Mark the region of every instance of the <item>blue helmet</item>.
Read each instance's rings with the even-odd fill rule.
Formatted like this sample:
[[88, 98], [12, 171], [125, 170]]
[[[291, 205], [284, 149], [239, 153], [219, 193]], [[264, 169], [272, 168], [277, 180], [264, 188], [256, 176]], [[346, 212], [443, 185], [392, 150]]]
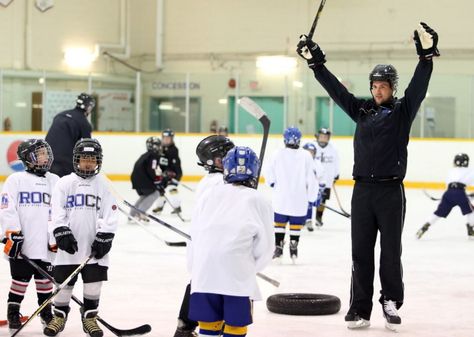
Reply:
[[283, 135], [284, 137], [284, 141], [285, 145], [292, 147], [297, 147], [299, 146], [302, 135], [301, 131], [296, 127], [292, 126], [290, 126], [285, 130]]
[[224, 175], [224, 179], [227, 183], [242, 182], [249, 182], [252, 186], [256, 184], [260, 165], [259, 159], [256, 154], [251, 148], [242, 146], [237, 146], [229, 150], [223, 160]]
[[317, 150], [317, 149], [314, 143], [309, 142], [305, 144], [304, 144], [303, 148], [306, 150], [314, 151], [316, 154]]

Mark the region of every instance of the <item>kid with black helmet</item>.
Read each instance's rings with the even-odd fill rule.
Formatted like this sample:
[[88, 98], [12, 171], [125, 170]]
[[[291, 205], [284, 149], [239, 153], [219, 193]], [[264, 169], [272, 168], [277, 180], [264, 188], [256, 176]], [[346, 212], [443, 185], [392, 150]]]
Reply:
[[462, 214], [466, 216], [467, 220], [467, 224], [466, 224], [468, 236], [474, 238], [474, 211], [466, 192], [466, 186], [474, 184], [474, 170], [468, 168], [469, 164], [469, 156], [464, 153], [455, 154], [454, 161], [454, 167], [450, 170], [446, 179], [447, 190], [443, 194], [440, 202], [436, 210], [425, 224], [420, 228], [416, 234], [417, 238], [420, 239], [429, 228], [432, 225], [441, 218], [446, 218], [454, 207], [458, 206], [461, 210]]
[[[53, 288], [52, 283], [21, 257], [20, 253], [31, 259], [48, 272], [52, 272], [51, 259], [51, 253], [48, 249], [51, 238], [48, 232], [48, 224], [51, 214], [51, 199], [53, 187], [60, 177], [49, 172], [53, 159], [53, 155], [49, 144], [41, 139], [29, 139], [19, 144], [17, 154], [25, 167], [25, 171], [11, 174], [4, 183], [1, 194], [0, 219], [5, 244], [4, 251], [9, 260], [12, 282], [8, 297], [7, 317], [10, 330], [16, 330], [21, 327], [20, 314], [20, 308], [30, 280], [34, 276], [38, 301], [39, 306], [50, 296]], [[47, 305], [40, 313], [40, 317], [43, 324], [48, 324], [52, 318], [51, 305]]]
[[354, 157], [353, 176], [355, 183], [352, 199], [351, 230], [353, 267], [352, 274], [350, 307], [345, 318], [348, 328], [364, 328], [370, 326], [372, 307], [374, 272], [374, 248], [378, 232], [380, 231], [381, 254], [380, 263], [381, 295], [379, 299], [386, 322], [385, 327], [394, 331], [402, 323], [398, 311], [404, 300], [404, 287], [402, 279], [401, 242], [406, 202], [403, 183], [407, 166], [407, 148], [411, 127], [421, 104], [426, 95], [433, 67], [433, 57], [440, 55], [437, 48], [438, 36], [436, 32], [422, 21], [413, 36], [419, 60], [413, 76], [401, 99], [395, 97], [398, 81], [398, 74], [392, 65], [377, 65], [369, 75], [371, 99], [358, 99], [324, 66], [326, 61], [325, 54], [317, 44], [305, 35], [302, 35], [297, 46], [297, 53], [306, 60], [316, 79], [333, 99], [356, 124], [354, 139]]
[[[84, 332], [93, 337], [102, 337], [103, 332], [97, 323], [97, 318], [102, 282], [107, 280], [108, 268], [108, 256], [118, 224], [118, 213], [117, 202], [109, 191], [107, 181], [100, 173], [103, 157], [101, 146], [97, 139], [80, 139], [76, 144], [73, 151], [73, 166], [75, 172], [61, 178], [54, 188], [52, 200], [52, 221], [50, 230], [54, 235], [57, 246], [57, 251], [54, 263], [54, 279], [59, 284], [63, 283], [72, 272], [90, 255], [95, 256], [80, 272], [83, 282], [84, 305], [81, 309], [81, 318]], [[69, 304], [77, 277], [58, 293], [54, 300], [54, 317], [42, 332], [48, 336], [56, 336], [64, 329], [70, 309]]]

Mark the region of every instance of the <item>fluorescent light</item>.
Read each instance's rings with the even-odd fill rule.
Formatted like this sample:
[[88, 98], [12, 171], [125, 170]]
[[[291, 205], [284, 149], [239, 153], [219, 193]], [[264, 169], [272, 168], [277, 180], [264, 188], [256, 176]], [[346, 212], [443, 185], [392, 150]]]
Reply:
[[288, 74], [295, 70], [297, 65], [297, 61], [295, 57], [279, 56], [262, 56], [257, 58], [256, 65], [257, 69], [263, 70], [262, 71], [267, 74], [282, 75]]
[[158, 108], [161, 110], [173, 110], [173, 104], [169, 102], [163, 102], [159, 104]]
[[25, 108], [27, 107], [27, 103], [25, 102], [16, 102], [15, 105], [15, 107], [20, 108]]
[[65, 49], [64, 55], [64, 59], [67, 65], [72, 68], [79, 69], [88, 69], [96, 58], [97, 58], [97, 54], [93, 51], [87, 48], [75, 47], [71, 47]]
[[227, 104], [227, 102], [228, 102], [226, 98], [222, 98], [218, 100], [219, 105], [220, 104], [224, 104], [223, 105]]
[[293, 86], [296, 88], [303, 88], [303, 83], [299, 81], [293, 81]]

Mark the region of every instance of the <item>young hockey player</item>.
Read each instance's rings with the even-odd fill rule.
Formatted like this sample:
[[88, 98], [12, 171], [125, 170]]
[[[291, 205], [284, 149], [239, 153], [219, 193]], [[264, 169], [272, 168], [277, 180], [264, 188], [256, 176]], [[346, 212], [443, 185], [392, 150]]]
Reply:
[[[107, 280], [108, 266], [108, 256], [118, 224], [118, 209], [116, 201], [108, 189], [108, 185], [105, 178], [99, 174], [101, 169], [103, 156], [101, 146], [96, 139], [81, 139], [76, 144], [73, 151], [73, 165], [75, 172], [60, 179], [54, 189], [52, 199], [52, 221], [50, 230], [54, 233], [58, 250], [54, 263], [54, 279], [59, 284], [65, 281], [70, 274], [90, 255], [95, 256], [80, 272], [83, 283], [83, 301], [84, 305], [81, 309], [81, 316], [83, 329], [90, 337], [103, 337], [103, 332], [96, 322], [102, 283]], [[44, 334], [48, 336], [56, 336], [64, 329], [70, 309], [69, 304], [77, 276], [71, 282], [58, 293], [54, 300], [54, 317], [44, 330]]]
[[[223, 175], [223, 168], [222, 161], [228, 151], [234, 147], [234, 143], [225, 137], [217, 135], [212, 135], [202, 139], [195, 150], [199, 160], [198, 165], [203, 166], [208, 173], [202, 178], [197, 187], [195, 193], [195, 200], [197, 201], [204, 192], [211, 187], [224, 184]], [[188, 319], [189, 309], [189, 304], [191, 284], [187, 284], [178, 319], [178, 325], [174, 337], [191, 337], [195, 336], [194, 330], [198, 326], [198, 322]]]
[[[167, 175], [169, 164], [168, 158], [163, 155], [162, 148], [162, 141], [157, 137], [149, 137], [146, 141], [146, 146], [147, 152], [141, 155], [139, 159], [135, 163], [131, 177], [132, 186], [137, 192], [139, 197], [134, 206], [141, 210], [146, 211], [151, 207], [154, 201], [164, 194], [170, 178]], [[134, 217], [138, 217], [145, 221], [149, 221], [146, 217], [142, 217], [138, 212], [131, 208], [130, 216]]]
[[312, 202], [308, 202], [308, 210], [306, 218], [305, 226], [311, 233], [314, 229], [312, 222], [313, 207], [318, 207], [321, 202], [322, 192], [325, 186], [321, 181], [324, 176], [324, 169], [320, 161], [316, 158], [317, 148], [314, 143], [306, 143], [303, 147], [303, 149], [307, 150], [311, 155], [313, 159], [313, 163], [314, 165], [313, 169], [317, 182], [320, 186], [318, 196], [316, 200]]
[[[20, 308], [30, 280], [34, 276], [38, 301], [39, 306], [50, 296], [53, 288], [53, 284], [27, 262], [18, 255], [21, 253], [33, 260], [44, 270], [51, 272], [52, 268], [50, 261], [48, 226], [51, 212], [51, 197], [53, 188], [60, 177], [49, 172], [53, 159], [53, 155], [49, 144], [41, 139], [29, 139], [19, 144], [17, 154], [25, 167], [25, 172], [17, 172], [10, 175], [6, 180], [1, 194], [0, 218], [5, 240], [4, 252], [9, 258], [10, 270], [12, 281], [8, 297], [7, 317], [10, 329], [15, 330], [21, 327], [20, 316]], [[43, 324], [48, 324], [52, 318], [51, 304], [41, 311], [40, 316]]]
[[430, 218], [418, 231], [416, 235], [419, 240], [432, 224], [433, 224], [441, 218], [446, 218], [454, 207], [459, 206], [463, 215], [466, 215], [467, 219], [467, 224], [466, 224], [468, 236], [474, 238], [474, 211], [466, 192], [465, 187], [474, 184], [474, 170], [468, 168], [469, 164], [469, 159], [468, 155], [464, 153], [459, 153], [454, 158], [454, 168], [449, 171], [448, 176], [446, 180], [447, 188], [442, 197], [437, 209]]
[[[330, 144], [330, 139], [331, 133], [329, 129], [325, 128], [321, 128], [317, 134], [315, 134], [317, 151], [316, 158], [324, 167], [324, 174], [320, 182], [322, 190], [321, 202], [319, 203], [324, 204], [330, 197], [331, 189], [335, 181], [339, 179], [339, 158], [337, 150], [331, 142]], [[324, 206], [317, 206], [316, 219], [316, 226], [322, 226], [323, 224], [322, 218], [324, 210]]]
[[273, 204], [275, 227], [275, 247], [274, 258], [278, 258], [282, 256], [284, 243], [286, 225], [289, 221], [290, 229], [290, 256], [295, 263], [298, 253], [298, 246], [301, 228], [305, 222], [308, 208], [308, 202], [316, 200], [317, 196], [317, 184], [314, 172], [314, 162], [309, 152], [299, 148], [301, 137], [301, 133], [299, 129], [295, 127], [289, 127], [283, 132], [285, 148], [278, 150], [273, 157], [266, 170], [265, 179], [268, 185], [274, 189], [273, 194]]
[[[169, 128], [162, 131], [162, 148], [164, 156], [168, 159], [168, 165], [167, 176], [169, 177], [169, 181], [167, 191], [170, 195], [167, 198], [173, 209], [172, 213], [181, 213], [181, 200], [178, 194], [177, 181], [180, 181], [182, 177], [182, 172], [181, 163], [179, 155], [179, 151], [174, 142], [175, 132]], [[167, 199], [163, 196], [158, 198], [156, 206], [153, 210], [154, 213], [160, 213], [163, 209]]]
[[252, 323], [252, 300], [260, 300], [260, 294], [256, 280], [256, 272], [260, 271], [271, 261], [273, 248], [272, 219], [272, 208], [256, 188], [259, 165], [259, 161], [255, 153], [248, 147], [236, 147], [228, 152], [223, 162], [225, 184], [214, 186], [206, 190], [196, 204], [190, 230], [192, 240], [188, 247], [188, 266], [191, 273], [191, 293], [189, 318], [199, 322], [199, 336], [217, 336], [222, 331], [224, 337], [246, 336], [247, 326]]

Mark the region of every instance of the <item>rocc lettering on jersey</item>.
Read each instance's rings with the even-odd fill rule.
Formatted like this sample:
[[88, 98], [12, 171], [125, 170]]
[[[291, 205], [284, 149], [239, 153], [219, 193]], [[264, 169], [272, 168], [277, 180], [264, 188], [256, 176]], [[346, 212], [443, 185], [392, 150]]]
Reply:
[[71, 195], [67, 196], [66, 207], [67, 208], [82, 207], [86, 206], [87, 207], [95, 207], [99, 211], [100, 207], [101, 198], [97, 196], [88, 194], [74, 194], [76, 195]]
[[50, 205], [51, 195], [45, 192], [41, 192], [35, 191], [37, 192], [19, 192], [19, 204], [39, 204], [44, 203], [42, 204]]

